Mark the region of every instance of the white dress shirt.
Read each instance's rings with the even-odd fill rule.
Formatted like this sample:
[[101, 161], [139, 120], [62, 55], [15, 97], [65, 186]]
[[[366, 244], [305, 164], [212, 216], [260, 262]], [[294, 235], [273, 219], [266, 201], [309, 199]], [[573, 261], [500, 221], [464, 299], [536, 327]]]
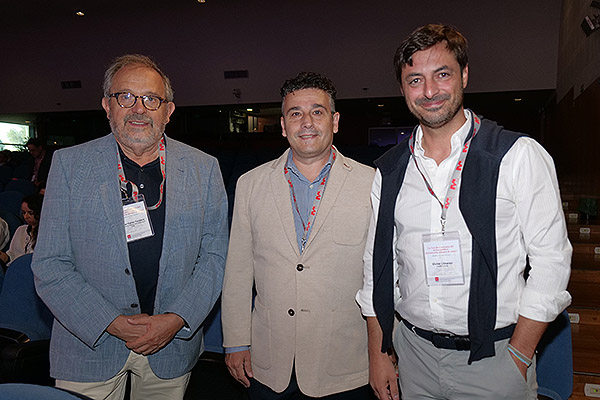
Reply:
[[[571, 246], [567, 238], [567, 233], [553, 161], [548, 153], [534, 139], [523, 137], [518, 139], [501, 161], [496, 198], [496, 236], [498, 271], [496, 329], [515, 323], [519, 315], [538, 321], [550, 322], [570, 303], [571, 297], [566, 290], [570, 274]], [[428, 286], [426, 282], [422, 234], [441, 232], [441, 203], [429, 193], [412, 157], [408, 162], [403, 184], [396, 200], [394, 216], [394, 279], [396, 283], [394, 293], [395, 309], [404, 319], [423, 329], [460, 335], [468, 335], [468, 305], [471, 270], [472, 237], [459, 210], [459, 193], [452, 201], [447, 213], [446, 232], [459, 231], [465, 280], [465, 285]], [[426, 157], [422, 144], [423, 131], [418, 127], [415, 137], [415, 156], [422, 172], [427, 178], [438, 198], [445, 199], [451, 175], [471, 126], [471, 113], [464, 111], [468, 121], [451, 137], [452, 153], [438, 165], [433, 159]], [[373, 286], [372, 267], [373, 247], [381, 187], [381, 172], [377, 170], [371, 193], [373, 212], [364, 258], [365, 263], [364, 286], [355, 296], [364, 316], [376, 316], [372, 299]], [[527, 255], [532, 268], [527, 283], [523, 278]]]

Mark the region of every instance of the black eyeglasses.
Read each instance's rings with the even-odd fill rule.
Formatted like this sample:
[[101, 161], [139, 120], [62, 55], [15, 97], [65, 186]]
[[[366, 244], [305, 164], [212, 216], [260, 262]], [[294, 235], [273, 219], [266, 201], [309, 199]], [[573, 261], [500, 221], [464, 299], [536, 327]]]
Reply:
[[138, 96], [128, 92], [118, 92], [108, 95], [109, 98], [114, 97], [120, 107], [125, 108], [132, 108], [136, 103], [138, 98], [140, 98], [144, 107], [150, 111], [157, 111], [163, 103], [168, 101], [158, 96], [148, 95], [142, 95]]

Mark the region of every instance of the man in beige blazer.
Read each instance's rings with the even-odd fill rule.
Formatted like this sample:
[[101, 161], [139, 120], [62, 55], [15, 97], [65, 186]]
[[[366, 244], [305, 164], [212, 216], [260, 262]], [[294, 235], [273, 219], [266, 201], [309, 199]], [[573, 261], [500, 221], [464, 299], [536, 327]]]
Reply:
[[[286, 81], [282, 88], [282, 130], [291, 147], [277, 160], [266, 163], [243, 175], [237, 183], [234, 211], [222, 299], [222, 317], [226, 363], [232, 375], [248, 389], [250, 400], [262, 399], [315, 398], [354, 400], [369, 398], [366, 324], [354, 299], [355, 294], [362, 284], [363, 254], [370, 215], [370, 189], [374, 174], [373, 169], [343, 156], [332, 144], [333, 134], [337, 132], [340, 115], [335, 110], [335, 89], [329, 79], [316, 73], [301, 73], [296, 78]], [[253, 286], [257, 294], [253, 303]]]

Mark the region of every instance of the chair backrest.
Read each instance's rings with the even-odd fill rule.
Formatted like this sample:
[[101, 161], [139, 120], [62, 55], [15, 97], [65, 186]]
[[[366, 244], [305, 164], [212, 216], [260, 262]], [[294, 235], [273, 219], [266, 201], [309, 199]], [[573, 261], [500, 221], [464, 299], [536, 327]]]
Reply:
[[50, 338], [53, 319], [53, 316], [47, 307], [38, 296], [35, 290], [31, 266], [32, 254], [26, 254], [14, 260], [6, 272], [0, 296], [0, 328], [5, 328], [24, 333], [31, 340], [41, 340]]
[[21, 213], [21, 209], [22, 201], [24, 196], [23, 193], [16, 191], [8, 191], [6, 190], [0, 193], [0, 210], [4, 210], [10, 212], [15, 215], [19, 216]]
[[537, 348], [537, 365], [536, 369], [538, 385], [538, 393], [556, 400], [566, 400], [571, 396], [573, 389], [573, 365], [572, 352], [571, 329], [570, 321], [566, 309], [551, 323], [550, 323]]
[[30, 180], [32, 178], [33, 170], [33, 160], [31, 159], [32, 160], [27, 160], [23, 161], [20, 165], [16, 166], [13, 171], [13, 178]]
[[37, 188], [33, 182], [29, 180], [23, 179], [12, 179], [4, 186], [4, 191], [15, 191], [23, 193], [24, 196], [28, 196], [35, 193]]
[[0, 165], [0, 186], [4, 187], [10, 180], [12, 178], [13, 174], [13, 168], [10, 166], [6, 165], [2, 165], [1, 167]]
[[1, 291], [3, 284], [5, 273], [3, 268], [1, 266], [0, 268], [0, 294], [1, 292]]
[[7, 383], [5, 384], [0, 384], [0, 399], [5, 400], [79, 400], [83, 398], [70, 393], [53, 387], [43, 386], [31, 384], [17, 383]]
[[[9, 211], [4, 210], [0, 209], [0, 218], [4, 220], [8, 224], [10, 236], [11, 239], [13, 237], [15, 232], [18, 227], [24, 224], [24, 221], [18, 216]], [[10, 245], [10, 238], [8, 243]]]

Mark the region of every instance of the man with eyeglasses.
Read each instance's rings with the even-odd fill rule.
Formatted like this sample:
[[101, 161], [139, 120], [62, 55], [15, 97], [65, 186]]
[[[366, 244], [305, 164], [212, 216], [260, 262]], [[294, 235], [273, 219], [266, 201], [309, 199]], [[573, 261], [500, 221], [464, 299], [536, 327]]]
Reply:
[[105, 74], [103, 105], [110, 123], [112, 134], [78, 146], [55, 152], [49, 175], [37, 246], [32, 266], [38, 292], [55, 316], [50, 352], [52, 377], [56, 378], [56, 386], [97, 399], [124, 399], [127, 377], [131, 380], [131, 399], [182, 399], [193, 367], [203, 346], [201, 325], [220, 293], [227, 245], [227, 199], [217, 161], [211, 156], [167, 137], [164, 128], [175, 108], [170, 81], [152, 60], [142, 55], [126, 55], [115, 59]]

